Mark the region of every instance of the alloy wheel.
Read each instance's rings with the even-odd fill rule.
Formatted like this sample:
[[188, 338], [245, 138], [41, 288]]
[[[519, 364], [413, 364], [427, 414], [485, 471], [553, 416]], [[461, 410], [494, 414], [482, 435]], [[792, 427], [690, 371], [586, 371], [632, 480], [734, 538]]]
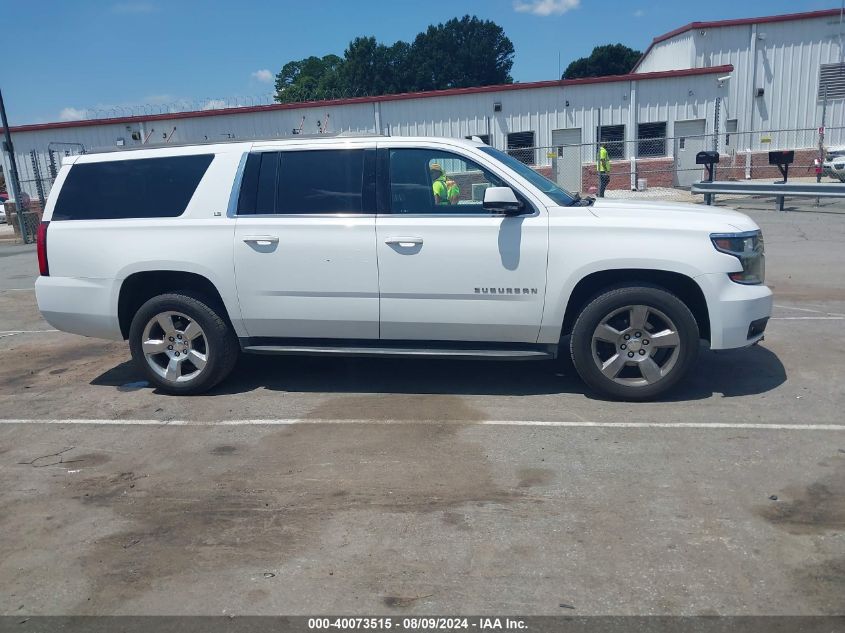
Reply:
[[593, 332], [591, 344], [593, 360], [600, 372], [607, 378], [621, 385], [639, 387], [650, 385], [664, 378], [676, 367], [680, 353], [680, 338], [677, 326], [665, 313], [653, 307], [644, 305], [628, 305], [613, 311], [603, 318]]
[[158, 314], [148, 321], [143, 332], [141, 346], [145, 359], [153, 371], [166, 381], [174, 383], [185, 383], [196, 379], [202, 374], [207, 365], [209, 349], [206, 336], [197, 321], [180, 312], [169, 311]]

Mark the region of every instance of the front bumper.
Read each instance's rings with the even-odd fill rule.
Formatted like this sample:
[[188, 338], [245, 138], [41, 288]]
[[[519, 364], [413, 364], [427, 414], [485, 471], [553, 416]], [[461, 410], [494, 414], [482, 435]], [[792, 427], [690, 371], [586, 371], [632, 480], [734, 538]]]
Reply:
[[708, 307], [711, 334], [710, 349], [730, 349], [743, 347], [754, 344], [761, 339], [768, 319], [771, 315], [773, 303], [772, 291], [766, 285], [744, 285], [735, 283], [724, 273], [715, 273], [698, 276], [696, 280], [704, 293]]

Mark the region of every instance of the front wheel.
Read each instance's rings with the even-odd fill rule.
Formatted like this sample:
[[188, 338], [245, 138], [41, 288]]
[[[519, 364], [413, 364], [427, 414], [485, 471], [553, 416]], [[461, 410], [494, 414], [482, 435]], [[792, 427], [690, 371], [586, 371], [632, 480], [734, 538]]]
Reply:
[[228, 375], [234, 366], [239, 350], [237, 339], [226, 321], [205, 298], [185, 293], [171, 293], [154, 297], [143, 304], [134, 317], [130, 328], [129, 343], [133, 359], [152, 383], [167, 393], [185, 395], [201, 393], [211, 388]]
[[662, 289], [648, 286], [629, 286], [609, 290], [598, 296], [583, 309], [574, 325], [570, 342], [570, 350], [576, 370], [586, 384], [603, 395], [622, 400], [645, 400], [654, 398], [676, 385], [689, 371], [697, 356], [699, 344], [699, 330], [694, 317], [687, 306], [676, 296]]

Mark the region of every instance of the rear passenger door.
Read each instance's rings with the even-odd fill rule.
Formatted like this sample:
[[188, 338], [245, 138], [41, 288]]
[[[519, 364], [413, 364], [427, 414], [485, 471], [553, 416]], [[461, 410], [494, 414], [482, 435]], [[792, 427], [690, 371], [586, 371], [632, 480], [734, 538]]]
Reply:
[[286, 149], [251, 153], [246, 160], [238, 204], [234, 246], [234, 263], [238, 294], [244, 326], [250, 337], [343, 339], [377, 339], [379, 328], [378, 274], [375, 247], [375, 149], [353, 149], [333, 147], [322, 149]]

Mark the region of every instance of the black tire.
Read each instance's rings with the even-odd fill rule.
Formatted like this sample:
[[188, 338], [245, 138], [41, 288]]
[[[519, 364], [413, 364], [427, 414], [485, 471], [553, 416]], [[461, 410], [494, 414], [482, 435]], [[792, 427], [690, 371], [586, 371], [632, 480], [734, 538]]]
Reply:
[[[238, 340], [227, 320], [220, 313], [222, 309], [214, 307], [214, 303], [201, 295], [186, 291], [158, 295], [145, 302], [134, 316], [130, 327], [129, 342], [131, 353], [134, 361], [150, 382], [163, 391], [175, 395], [190, 395], [199, 394], [209, 390], [229, 375], [234, 367], [240, 350]], [[206, 363], [195, 377], [182, 382], [174, 382], [159, 375], [151, 366], [142, 348], [144, 331], [150, 321], [161, 313], [176, 312], [184, 315], [195, 321], [201, 329], [204, 340]], [[165, 352], [156, 358], [166, 362]]]
[[[617, 400], [640, 401], [653, 399], [677, 385], [689, 371], [695, 362], [699, 348], [699, 331], [697, 323], [689, 308], [676, 296], [662, 288], [641, 284], [609, 288], [590, 301], [577, 317], [570, 339], [570, 349], [572, 360], [578, 374], [587, 385], [600, 394]], [[594, 332], [611, 315], [618, 314], [623, 324], [627, 317], [629, 326], [634, 316], [624, 309], [630, 306], [644, 306], [656, 312], [647, 312], [646, 325], [640, 339], [619, 340], [620, 345], [636, 343], [636, 351], [622, 351], [612, 344], [597, 340], [594, 347]], [[678, 342], [677, 347], [656, 349], [656, 343], [648, 340], [648, 328], [661, 328], [662, 315], [669, 318], [674, 326]], [[644, 361], [665, 359], [661, 369], [666, 374], [650, 383], [638, 364], [641, 353]], [[598, 363], [605, 360], [612, 361], [617, 353], [625, 364], [617, 378], [611, 378], [603, 373]], [[621, 375], [627, 373], [640, 375], [626, 378]], [[603, 359], [598, 352], [606, 353], [610, 358]], [[631, 330], [615, 328], [620, 334]], [[655, 347], [647, 348], [642, 344], [653, 343]], [[633, 353], [634, 361], [626, 358]], [[617, 381], [631, 381], [628, 385]], [[670, 364], [673, 354], [677, 355]], [[645, 384], [633, 384], [638, 381]]]

